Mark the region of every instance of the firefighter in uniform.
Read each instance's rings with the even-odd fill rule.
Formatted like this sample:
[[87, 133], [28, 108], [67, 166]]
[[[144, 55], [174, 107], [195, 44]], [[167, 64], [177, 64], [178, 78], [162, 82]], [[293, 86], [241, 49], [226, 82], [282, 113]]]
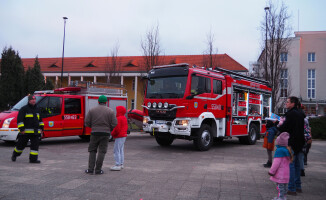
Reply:
[[38, 107], [36, 105], [36, 99], [34, 95], [28, 95], [28, 104], [22, 107], [19, 112], [17, 119], [17, 123], [18, 127], [20, 133], [19, 134], [18, 141], [14, 150], [11, 158], [14, 163], [16, 161], [16, 157], [21, 155], [29, 140], [31, 141], [30, 150], [30, 154], [29, 159], [30, 163], [40, 163], [40, 160], [38, 160], [38, 153], [40, 137], [43, 132], [44, 126], [44, 122], [43, 124], [42, 119], [40, 116]]

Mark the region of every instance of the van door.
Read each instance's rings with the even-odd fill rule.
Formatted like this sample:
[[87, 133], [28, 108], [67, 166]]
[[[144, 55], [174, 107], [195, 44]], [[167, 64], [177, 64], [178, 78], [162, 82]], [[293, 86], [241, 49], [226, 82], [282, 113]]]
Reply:
[[62, 97], [50, 96], [48, 96], [43, 99], [37, 104], [39, 108], [41, 117], [42, 117], [44, 124], [44, 137], [60, 137], [62, 134], [63, 124], [61, 116], [62, 108]]
[[82, 135], [83, 131], [84, 123], [84, 119], [82, 103], [82, 96], [71, 96], [69, 97], [65, 97], [64, 100], [64, 114], [62, 118], [63, 118], [63, 130], [62, 134], [63, 136]]

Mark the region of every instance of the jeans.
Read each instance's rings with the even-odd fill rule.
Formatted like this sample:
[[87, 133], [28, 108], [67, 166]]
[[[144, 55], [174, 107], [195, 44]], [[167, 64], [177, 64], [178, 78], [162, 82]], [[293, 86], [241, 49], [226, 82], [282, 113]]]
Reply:
[[116, 166], [119, 166], [124, 164], [124, 144], [126, 140], [126, 137], [121, 137], [123, 138], [117, 138], [115, 139], [114, 148], [114, 155]]
[[276, 199], [286, 199], [287, 189], [287, 184], [285, 183], [277, 183], [276, 186], [277, 184], [278, 196]]
[[300, 177], [301, 173], [301, 169], [304, 157], [303, 152], [300, 152], [293, 156], [293, 161], [294, 162], [290, 163], [290, 177], [288, 186], [288, 190], [294, 192], [296, 192], [296, 189], [301, 189], [301, 179]]

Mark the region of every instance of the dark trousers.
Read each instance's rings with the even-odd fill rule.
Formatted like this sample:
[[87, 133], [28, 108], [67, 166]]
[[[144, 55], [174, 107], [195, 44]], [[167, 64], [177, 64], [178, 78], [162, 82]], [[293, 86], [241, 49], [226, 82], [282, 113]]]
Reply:
[[[109, 136], [101, 136], [91, 135], [88, 149], [89, 155], [89, 165], [88, 170], [93, 171], [95, 167], [95, 172], [97, 172], [101, 171], [103, 163], [107, 150], [109, 138]], [[98, 152], [97, 158], [96, 159], [97, 150]]]
[[307, 165], [307, 156], [311, 147], [311, 144], [307, 144], [303, 152], [304, 152], [304, 164]]
[[24, 133], [26, 134], [22, 134], [18, 137], [18, 141], [12, 155], [17, 157], [21, 155], [27, 144], [29, 140], [31, 141], [30, 150], [30, 155], [29, 157], [30, 161], [36, 161], [38, 158], [38, 151], [39, 147], [40, 135], [38, 134], [34, 134]]

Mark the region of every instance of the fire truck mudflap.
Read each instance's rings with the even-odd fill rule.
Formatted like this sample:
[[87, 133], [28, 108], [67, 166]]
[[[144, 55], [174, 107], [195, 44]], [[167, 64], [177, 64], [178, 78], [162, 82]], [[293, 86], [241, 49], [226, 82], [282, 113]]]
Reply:
[[241, 143], [250, 144], [255, 144], [256, 141], [266, 129], [264, 119], [271, 115], [271, 88], [268, 87], [268, 83], [261, 80], [252, 78], [236, 73], [218, 68], [215, 70], [207, 70], [203, 68], [194, 67], [190, 68], [187, 64], [175, 64], [177, 65], [158, 66], [149, 71], [147, 78], [147, 84], [143, 107], [144, 116], [143, 121], [143, 130], [154, 136], [158, 144], [164, 146], [171, 145], [174, 139], [183, 139], [192, 140], [196, 148], [201, 151], [207, 151], [212, 145], [214, 140], [223, 140], [224, 138], [237, 137]]

